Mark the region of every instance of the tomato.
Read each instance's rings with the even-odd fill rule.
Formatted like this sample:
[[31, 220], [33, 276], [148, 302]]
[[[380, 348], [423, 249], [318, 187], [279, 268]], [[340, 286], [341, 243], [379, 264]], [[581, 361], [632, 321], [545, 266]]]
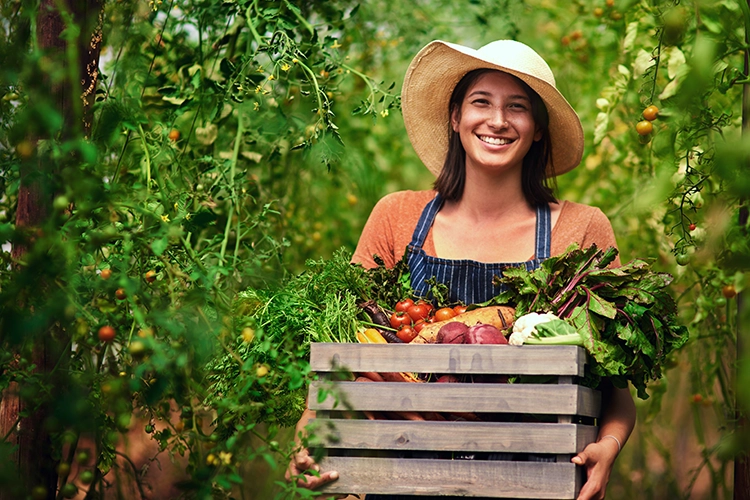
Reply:
[[681, 266], [686, 266], [690, 261], [690, 256], [686, 253], [681, 253], [676, 255], [675, 259], [677, 264]]
[[453, 307], [453, 309], [456, 314], [457, 315], [465, 313], [467, 310], [467, 306], [463, 305], [458, 305]]
[[642, 115], [645, 120], [652, 121], [656, 119], [658, 115], [659, 111], [658, 107], [654, 106], [655, 105], [651, 105], [647, 107], [643, 111]]
[[98, 332], [98, 337], [100, 341], [105, 342], [110, 342], [115, 339], [116, 335], [115, 329], [108, 325], [105, 325], [100, 328]]
[[156, 279], [156, 272], [152, 270], [150, 270], [145, 273], [144, 278], [148, 283], [153, 283]]
[[420, 333], [425, 326], [429, 325], [433, 321], [429, 318], [425, 318], [427, 319], [419, 319], [421, 320], [415, 322], [412, 326], [413, 327], [415, 332]]
[[123, 300], [125, 299], [127, 295], [124, 289], [122, 288], [118, 288], [115, 292], [115, 297], [119, 300]]
[[76, 462], [80, 465], [85, 465], [89, 462], [90, 454], [88, 450], [81, 450], [76, 456]]
[[691, 223], [688, 228], [689, 228], [689, 231], [694, 231], [697, 227], [695, 223]]
[[722, 287], [722, 294], [725, 298], [729, 299], [735, 297], [737, 293], [735, 288], [734, 285], [729, 284]]
[[171, 129], [168, 135], [168, 136], [170, 140], [174, 142], [180, 139], [180, 131], [176, 129]]
[[407, 312], [408, 308], [414, 305], [414, 301], [412, 299], [406, 298], [398, 302], [395, 306], [395, 311], [398, 312]]
[[71, 468], [69, 463], [65, 462], [60, 462], [57, 467], [57, 472], [59, 477], [63, 478], [63, 479], [67, 477], [70, 472]]
[[404, 342], [407, 343], [411, 342], [417, 335], [417, 333], [412, 327], [408, 326], [404, 326], [399, 329], [396, 335]]
[[397, 329], [401, 328], [403, 326], [410, 326], [412, 323], [412, 318], [405, 312], [394, 312], [390, 317], [389, 321], [392, 328]]
[[107, 268], [101, 270], [100, 276], [103, 280], [107, 280], [111, 277], [112, 273], [111, 269]]
[[426, 304], [415, 304], [407, 309], [407, 313], [410, 318], [415, 322], [421, 319], [426, 319], [429, 315], [430, 311]]
[[456, 313], [453, 308], [447, 307], [438, 309], [433, 316], [434, 321], [444, 321], [452, 318], [456, 316]]
[[94, 480], [95, 477], [93, 472], [89, 470], [83, 470], [79, 475], [79, 479], [81, 483], [86, 485], [91, 484]]
[[427, 301], [424, 300], [420, 300], [415, 303], [415, 305], [423, 305], [427, 307], [429, 314], [430, 315], [431, 315], [434, 309], [434, 308], [433, 304]]
[[72, 498], [76, 496], [78, 492], [78, 488], [74, 484], [66, 483], [60, 489], [60, 493], [63, 498]]
[[637, 123], [635, 128], [638, 134], [642, 136], [645, 136], [649, 134], [653, 131], [653, 126], [651, 122], [646, 120], [644, 120]]
[[604, 12], [604, 11], [602, 8], [598, 7], [593, 10], [593, 15], [598, 18], [603, 16]]

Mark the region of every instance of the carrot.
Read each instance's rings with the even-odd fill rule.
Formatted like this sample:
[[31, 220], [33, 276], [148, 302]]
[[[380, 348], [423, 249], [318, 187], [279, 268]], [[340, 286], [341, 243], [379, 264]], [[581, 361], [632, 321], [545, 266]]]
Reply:
[[493, 325], [502, 331], [512, 326], [514, 318], [515, 309], [505, 306], [487, 306], [471, 310], [444, 321], [432, 323], [422, 328], [419, 334], [411, 343], [435, 343], [437, 338], [437, 334], [441, 327], [448, 323], [455, 322], [459, 322], [469, 326], [473, 326], [480, 323]]

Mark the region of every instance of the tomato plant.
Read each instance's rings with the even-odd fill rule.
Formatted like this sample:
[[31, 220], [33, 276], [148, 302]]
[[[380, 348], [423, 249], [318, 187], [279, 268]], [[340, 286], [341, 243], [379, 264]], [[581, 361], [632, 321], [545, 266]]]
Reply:
[[639, 135], [644, 136], [649, 135], [653, 130], [653, 126], [651, 122], [647, 120], [644, 120], [637, 123], [635, 127], [636, 131]]
[[657, 119], [659, 111], [658, 107], [654, 105], [650, 105], [643, 110], [642, 115], [645, 120], [649, 121], [653, 121]]

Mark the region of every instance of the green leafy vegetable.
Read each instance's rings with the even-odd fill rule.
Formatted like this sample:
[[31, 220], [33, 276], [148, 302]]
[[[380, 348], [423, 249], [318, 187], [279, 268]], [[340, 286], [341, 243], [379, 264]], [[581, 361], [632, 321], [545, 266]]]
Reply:
[[617, 257], [617, 250], [613, 248], [602, 250], [594, 246], [584, 250], [573, 244], [561, 255], [548, 259], [536, 270], [529, 272], [522, 268], [509, 269], [498, 281], [506, 290], [487, 303], [513, 305], [516, 309], [516, 318], [531, 312], [549, 312], [558, 316], [563, 324], [552, 321], [537, 326], [537, 333], [525, 343], [583, 345], [592, 357], [592, 373], [597, 376], [610, 377], [616, 386], [624, 388], [629, 380], [634, 385], [640, 398], [647, 399], [646, 386], [649, 380], [658, 380], [662, 375], [661, 369], [668, 355], [688, 341], [688, 329], [678, 323], [676, 304], [667, 289], [672, 280], [670, 274], [652, 271], [649, 263], [638, 259], [615, 269], [606, 267]]

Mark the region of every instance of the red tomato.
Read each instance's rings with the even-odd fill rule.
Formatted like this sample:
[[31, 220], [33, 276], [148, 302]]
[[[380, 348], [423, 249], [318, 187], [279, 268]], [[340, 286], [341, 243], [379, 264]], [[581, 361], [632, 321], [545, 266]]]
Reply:
[[98, 332], [98, 337], [100, 341], [105, 342], [109, 342], [115, 339], [116, 333], [114, 329], [110, 325], [105, 325], [100, 328]]
[[453, 308], [453, 309], [456, 314], [457, 315], [465, 313], [467, 309], [467, 306], [462, 305], [458, 305]]
[[456, 316], [456, 312], [452, 308], [448, 307], [438, 309], [433, 316], [434, 321], [444, 321], [452, 318]]
[[430, 312], [429, 308], [424, 304], [415, 304], [407, 309], [407, 313], [410, 318], [415, 322], [421, 319], [424, 319], [428, 317]]
[[417, 336], [417, 332], [413, 328], [409, 326], [404, 326], [398, 330], [397, 335], [399, 339], [406, 343], [410, 342]]
[[412, 322], [412, 318], [408, 314], [404, 312], [394, 312], [390, 317], [390, 324], [394, 329], [398, 329], [404, 326], [411, 326]]
[[419, 334], [424, 327], [430, 323], [427, 319], [421, 319], [414, 323], [415, 324], [411, 327]]
[[398, 312], [407, 312], [408, 308], [414, 305], [414, 301], [412, 299], [406, 298], [398, 302], [395, 306], [395, 311]]
[[433, 305], [429, 302], [424, 300], [420, 300], [415, 303], [415, 305], [422, 305], [428, 308], [428, 315], [431, 315], [434, 309]]

